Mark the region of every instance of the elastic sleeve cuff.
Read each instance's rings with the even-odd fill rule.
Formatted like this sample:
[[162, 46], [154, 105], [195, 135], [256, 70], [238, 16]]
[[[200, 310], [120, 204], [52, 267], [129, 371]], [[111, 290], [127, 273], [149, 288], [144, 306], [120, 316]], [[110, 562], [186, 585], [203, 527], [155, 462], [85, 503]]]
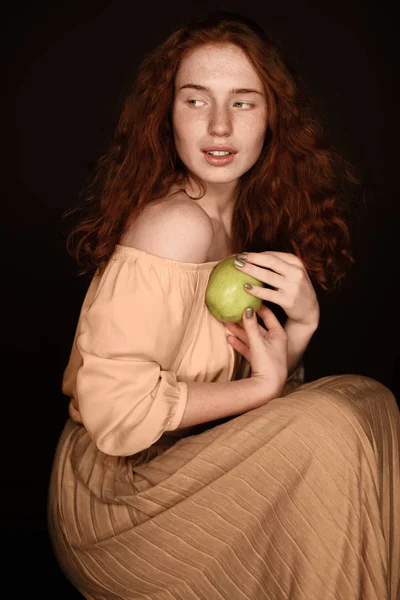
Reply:
[[177, 429], [181, 422], [185, 411], [188, 397], [188, 386], [186, 382], [177, 382], [178, 393], [179, 399], [177, 402], [176, 408], [173, 415], [170, 420], [170, 423], [166, 431], [172, 431]]

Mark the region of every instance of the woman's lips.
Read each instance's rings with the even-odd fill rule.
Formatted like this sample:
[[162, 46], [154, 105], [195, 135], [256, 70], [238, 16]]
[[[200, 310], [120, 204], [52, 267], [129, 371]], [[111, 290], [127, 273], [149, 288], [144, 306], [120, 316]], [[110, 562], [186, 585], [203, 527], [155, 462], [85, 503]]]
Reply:
[[233, 160], [236, 154], [231, 154], [223, 156], [213, 156], [207, 153], [207, 151], [203, 151], [203, 155], [204, 155], [207, 162], [215, 166], [223, 166], [231, 163]]

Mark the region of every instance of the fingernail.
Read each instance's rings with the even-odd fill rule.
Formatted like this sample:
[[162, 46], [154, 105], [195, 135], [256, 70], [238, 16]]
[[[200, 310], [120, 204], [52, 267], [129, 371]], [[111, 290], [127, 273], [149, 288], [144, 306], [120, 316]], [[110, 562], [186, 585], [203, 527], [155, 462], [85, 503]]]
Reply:
[[252, 307], [250, 307], [245, 310], [245, 314], [247, 318], [251, 318], [253, 316], [253, 312], [254, 312]]
[[240, 267], [244, 267], [244, 263], [245, 264], [243, 261], [239, 260], [235, 260], [234, 263], [236, 266]]
[[253, 286], [251, 284], [247, 283], [245, 283], [244, 286], [246, 289], [251, 290]]
[[236, 255], [236, 258], [240, 260], [244, 260], [244, 262], [247, 258], [247, 253], [244, 253]]

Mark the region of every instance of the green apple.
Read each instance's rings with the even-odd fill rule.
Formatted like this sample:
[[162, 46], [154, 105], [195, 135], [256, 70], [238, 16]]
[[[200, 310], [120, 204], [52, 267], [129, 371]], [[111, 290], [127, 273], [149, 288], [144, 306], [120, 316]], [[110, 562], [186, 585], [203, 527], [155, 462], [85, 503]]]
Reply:
[[234, 262], [236, 255], [226, 258], [221, 261], [215, 266], [211, 272], [208, 282], [205, 295], [205, 302], [210, 313], [220, 322], [230, 322], [235, 323], [240, 321], [246, 308], [251, 307], [256, 311], [262, 306], [262, 299], [247, 293], [243, 286], [246, 282], [264, 287], [264, 283], [241, 271], [235, 267]]

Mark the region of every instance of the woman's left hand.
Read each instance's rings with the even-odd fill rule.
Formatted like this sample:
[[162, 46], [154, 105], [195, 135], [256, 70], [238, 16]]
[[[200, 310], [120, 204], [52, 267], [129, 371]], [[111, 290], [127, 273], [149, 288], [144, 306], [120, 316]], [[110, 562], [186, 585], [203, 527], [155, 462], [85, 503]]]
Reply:
[[300, 258], [290, 253], [271, 251], [263, 252], [248, 252], [244, 267], [235, 266], [241, 271], [273, 287], [274, 289], [253, 285], [251, 290], [243, 289], [249, 294], [279, 305], [285, 312], [288, 318], [294, 322], [312, 327], [318, 326], [320, 310], [316, 294], [308, 274]]

